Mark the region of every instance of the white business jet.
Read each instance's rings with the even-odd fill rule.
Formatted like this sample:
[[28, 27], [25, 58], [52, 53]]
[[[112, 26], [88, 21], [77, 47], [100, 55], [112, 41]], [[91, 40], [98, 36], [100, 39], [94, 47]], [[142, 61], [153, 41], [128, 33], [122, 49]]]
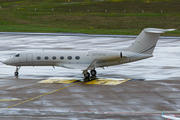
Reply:
[[92, 76], [96, 76], [96, 70], [94, 69], [99, 67], [102, 68], [110, 66], [122, 64], [136, 61], [148, 58], [153, 56], [152, 54], [153, 52], [160, 34], [165, 32], [168, 31], [172, 31], [176, 29], [165, 29], [149, 28], [145, 28], [140, 34], [135, 40], [135, 41], [128, 49], [128, 50], [117, 51], [113, 50], [100, 50], [78, 51], [39, 51], [41, 52], [34, 51], [30, 51], [20, 52], [14, 55], [8, 59], [1, 62], [7, 65], [16, 66], [15, 75], [16, 76], [18, 76], [18, 72], [21, 66], [55, 66], [68, 68], [73, 69], [80, 69], [82, 70], [85, 78], [90, 78], [90, 72]]

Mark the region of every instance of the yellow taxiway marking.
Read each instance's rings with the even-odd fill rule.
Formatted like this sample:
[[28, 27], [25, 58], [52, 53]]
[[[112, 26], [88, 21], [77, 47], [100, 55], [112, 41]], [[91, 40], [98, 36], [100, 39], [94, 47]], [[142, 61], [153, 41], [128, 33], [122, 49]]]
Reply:
[[115, 80], [109, 79], [100, 78], [95, 80], [94, 80], [84, 83], [87, 84], [91, 84], [104, 85], [116, 85], [121, 84], [130, 80], [132, 79], [119, 80]]
[[0, 103], [2, 101], [21, 101], [21, 99], [0, 99]]
[[50, 79], [49, 79], [38, 82], [39, 83], [65, 83], [69, 84], [70, 83], [79, 82], [81, 80], [75, 79], [68, 79], [60, 78], [52, 79], [54, 78]]
[[[88, 81], [84, 84], [89, 84], [104, 85], [116, 85], [121, 84], [127, 81], [132, 80], [130, 79], [121, 79], [107, 78], [90, 78], [90, 81]], [[38, 82], [39, 83], [64, 83], [68, 84], [76, 82], [82, 81], [81, 79], [77, 79], [65, 78], [53, 78], [45, 80]]]
[[31, 98], [27, 100], [13, 105], [6, 108], [5, 109], [11, 108], [24, 103], [34, 100], [49, 94], [59, 91], [64, 89], [75, 85], [80, 83], [82, 82], [79, 82], [75, 83], [65, 87], [52, 91], [38, 96], [33, 98]]
[[53, 79], [46, 79], [48, 80], [44, 80], [37, 83], [68, 83], [66, 84], [71, 83], [78, 81], [80, 80], [67, 80]]

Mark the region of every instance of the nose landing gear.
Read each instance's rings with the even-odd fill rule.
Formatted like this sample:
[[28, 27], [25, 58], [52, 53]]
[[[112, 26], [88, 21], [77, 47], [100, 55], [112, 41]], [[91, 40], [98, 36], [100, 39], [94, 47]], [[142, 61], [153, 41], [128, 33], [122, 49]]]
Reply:
[[19, 72], [18, 72], [21, 67], [22, 66], [16, 66], [16, 69], [14, 73], [15, 76], [18, 76]]

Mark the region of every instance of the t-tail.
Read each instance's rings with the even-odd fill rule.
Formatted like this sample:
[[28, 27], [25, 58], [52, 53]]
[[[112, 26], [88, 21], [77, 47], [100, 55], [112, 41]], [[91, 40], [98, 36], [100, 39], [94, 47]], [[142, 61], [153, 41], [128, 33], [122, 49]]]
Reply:
[[168, 31], [172, 31], [176, 29], [163, 29], [151, 28], [147, 28], [143, 30], [135, 40], [135, 42], [129, 47], [129, 51], [132, 52], [134, 52], [142, 54], [151, 54], [151, 56], [153, 52], [157, 42], [161, 33], [164, 33]]

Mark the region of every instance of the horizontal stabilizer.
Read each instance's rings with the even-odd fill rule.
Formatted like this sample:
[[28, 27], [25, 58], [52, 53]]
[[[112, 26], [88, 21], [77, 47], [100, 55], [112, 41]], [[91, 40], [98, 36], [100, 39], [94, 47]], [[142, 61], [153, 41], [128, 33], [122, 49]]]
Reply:
[[177, 29], [165, 29], [151, 28], [147, 28], [143, 30], [145, 31], [143, 32], [150, 33], [164, 33], [169, 31], [173, 31]]

